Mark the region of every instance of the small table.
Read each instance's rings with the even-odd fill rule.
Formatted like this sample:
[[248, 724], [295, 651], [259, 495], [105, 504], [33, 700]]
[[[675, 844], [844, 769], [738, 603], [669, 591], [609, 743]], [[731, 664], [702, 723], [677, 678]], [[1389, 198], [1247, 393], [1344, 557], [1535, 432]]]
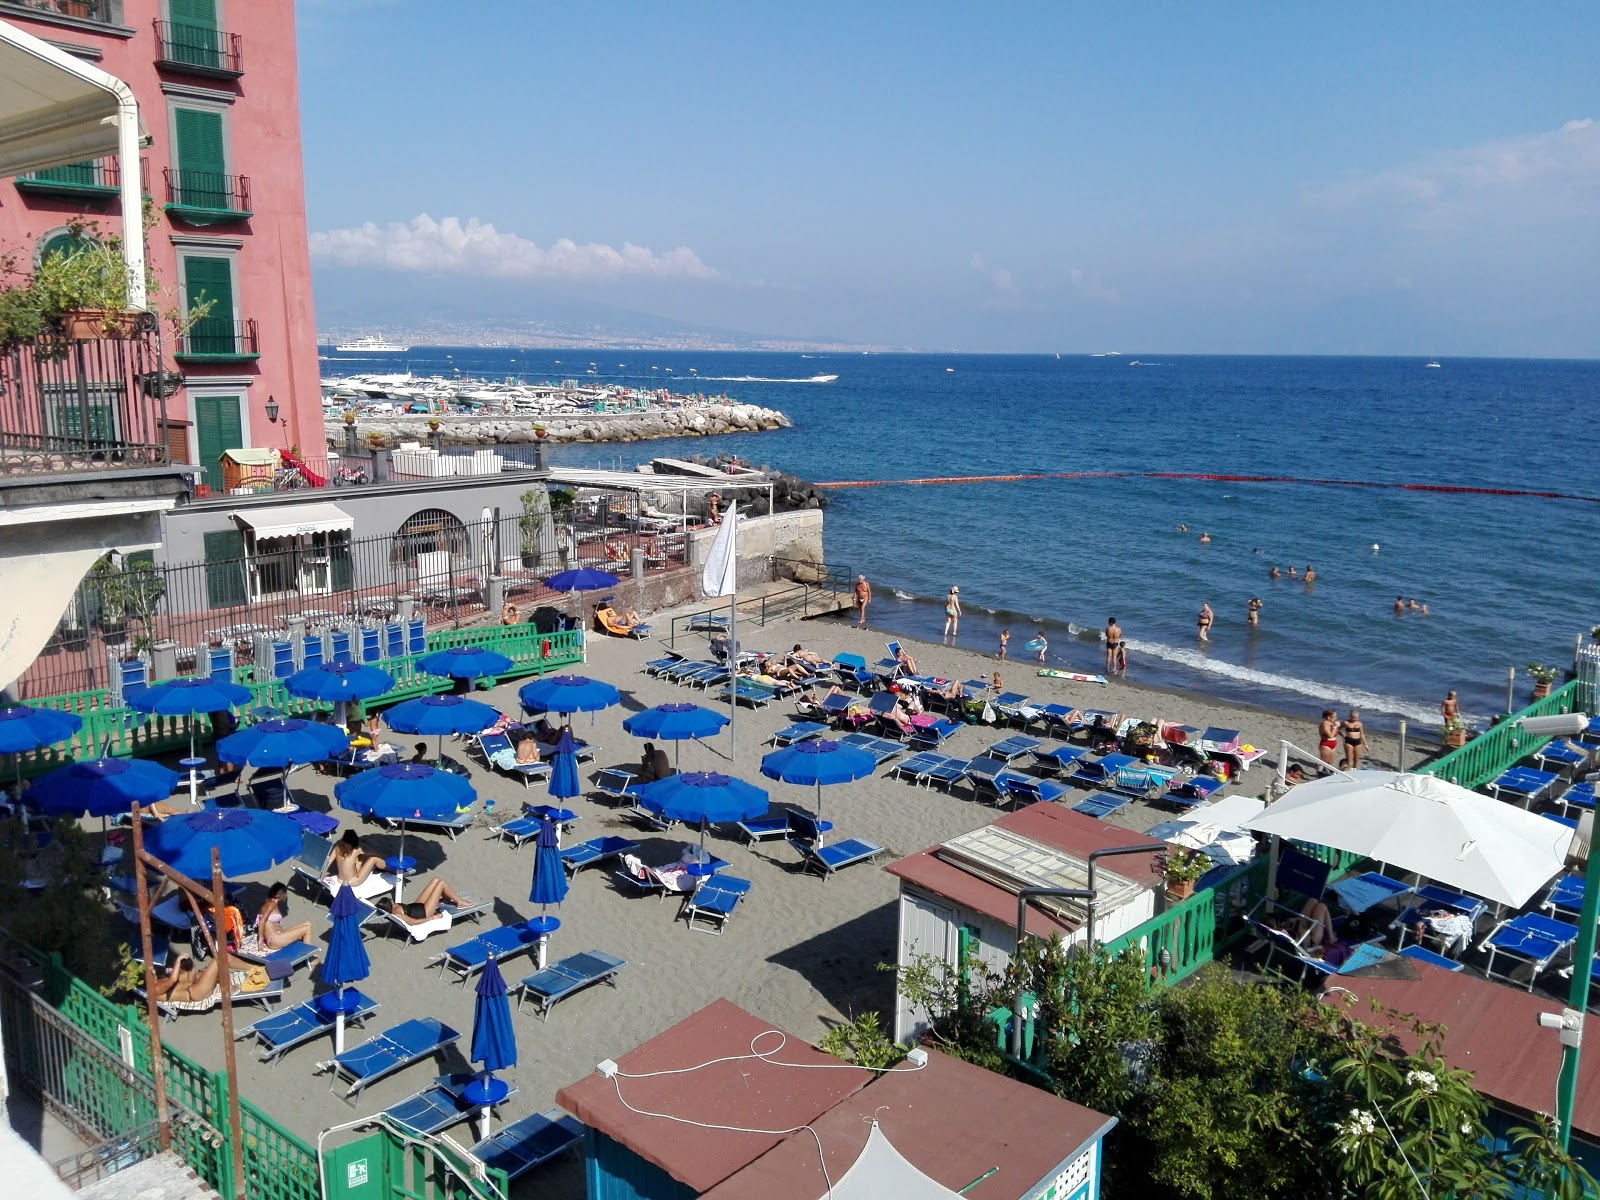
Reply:
[[359, 1009], [362, 1004], [362, 997], [355, 988], [337, 989], [323, 993], [317, 1000], [317, 1007], [328, 1016], [349, 1015]]
[[198, 786], [203, 777], [203, 769], [206, 765], [207, 759], [203, 757], [187, 757], [180, 760], [179, 765], [187, 772], [191, 804], [198, 803]]
[[511, 1089], [509, 1083], [493, 1076], [474, 1080], [463, 1088], [461, 1094], [464, 1101], [472, 1106], [483, 1107], [491, 1106], [502, 1102], [509, 1094]]
[[537, 936], [536, 961], [539, 970], [544, 970], [547, 964], [547, 944], [550, 936], [562, 926], [559, 917], [540, 915], [527, 920], [525, 927], [529, 932]]
[[415, 858], [410, 856], [392, 856], [384, 860], [385, 869], [395, 876], [394, 902], [397, 906], [402, 902], [403, 888], [405, 881], [409, 875], [415, 871], [417, 863]]

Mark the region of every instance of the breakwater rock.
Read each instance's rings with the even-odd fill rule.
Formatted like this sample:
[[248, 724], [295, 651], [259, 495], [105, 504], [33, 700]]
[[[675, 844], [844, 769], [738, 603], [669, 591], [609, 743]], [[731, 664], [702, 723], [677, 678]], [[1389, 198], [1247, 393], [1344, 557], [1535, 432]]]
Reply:
[[[653, 439], [766, 431], [790, 426], [788, 418], [780, 411], [749, 404], [715, 403], [684, 407], [627, 412], [598, 412], [552, 416], [538, 421], [504, 414], [452, 415], [439, 418], [439, 434], [443, 445], [531, 444], [536, 440], [535, 427], [542, 424], [548, 441], [555, 443], [592, 442], [628, 442]], [[378, 432], [392, 443], [401, 440], [428, 441], [430, 434], [429, 418], [423, 414], [362, 415], [357, 426], [363, 436]], [[328, 447], [337, 449], [343, 446], [345, 434], [342, 420], [324, 425]]]
[[740, 477], [733, 477], [721, 493], [725, 501], [748, 503], [759, 501], [764, 506], [769, 484], [771, 489], [773, 510], [819, 509], [828, 506], [827, 493], [796, 476], [766, 465], [754, 466], [725, 453], [716, 456], [702, 455], [683, 456], [682, 461], [718, 471], [725, 471], [732, 465], [742, 472], [754, 472], [766, 477], [758, 486], [742, 486]]

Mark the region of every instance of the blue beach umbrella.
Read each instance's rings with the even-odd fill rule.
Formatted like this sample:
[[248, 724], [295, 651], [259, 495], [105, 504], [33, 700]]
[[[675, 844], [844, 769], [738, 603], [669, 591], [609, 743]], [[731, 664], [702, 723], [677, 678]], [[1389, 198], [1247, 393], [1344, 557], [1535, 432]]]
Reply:
[[210, 809], [171, 816], [144, 835], [144, 846], [149, 853], [191, 879], [204, 880], [211, 878], [211, 848], [220, 850], [222, 874], [230, 879], [263, 871], [297, 856], [302, 848], [302, 827], [286, 815], [268, 811], [237, 808], [224, 810]]
[[506, 984], [495, 957], [489, 956], [476, 982], [470, 1059], [482, 1066], [483, 1076], [467, 1088], [463, 1095], [471, 1102], [479, 1103], [482, 1109], [483, 1135], [487, 1137], [492, 1105], [509, 1093], [507, 1085], [493, 1077], [493, 1072], [510, 1068], [517, 1063], [517, 1048]]
[[0, 753], [20, 754], [64, 741], [73, 736], [82, 726], [84, 720], [76, 714], [18, 704], [0, 704]]
[[768, 810], [768, 795], [766, 791], [736, 778], [713, 772], [684, 772], [650, 783], [641, 788], [639, 794], [657, 807], [666, 818], [700, 825], [700, 862], [707, 862], [704, 848], [705, 832], [709, 824], [734, 822], [762, 815]]
[[416, 659], [416, 668], [427, 674], [465, 679], [473, 679], [491, 675], [498, 675], [512, 670], [515, 664], [510, 657], [482, 646], [472, 645], [439, 650]]
[[540, 679], [521, 687], [518, 694], [524, 709], [530, 713], [553, 712], [568, 714], [579, 712], [597, 712], [621, 702], [620, 692], [610, 684], [579, 675], [560, 675]]
[[297, 718], [279, 718], [253, 724], [217, 741], [218, 755], [225, 761], [260, 767], [287, 767], [297, 763], [319, 762], [349, 750], [348, 736], [335, 726]]
[[616, 586], [620, 581], [617, 576], [599, 570], [583, 568], [560, 572], [544, 580], [544, 586], [553, 591], [570, 593], [599, 590]]
[[577, 748], [570, 729], [564, 729], [552, 753], [551, 768], [548, 789], [551, 796], [558, 799], [575, 798], [582, 792], [577, 765]]
[[405, 820], [410, 819], [438, 822], [449, 821], [457, 812], [474, 804], [476, 792], [467, 780], [452, 773], [421, 764], [405, 763], [384, 765], [368, 769], [340, 782], [334, 789], [335, 796], [342, 808], [374, 819], [399, 821], [401, 830], [400, 857], [404, 857]]
[[464, 697], [451, 695], [429, 695], [406, 701], [387, 710], [382, 716], [390, 727], [402, 733], [439, 735], [436, 757], [442, 756], [442, 737], [446, 734], [476, 733], [496, 723], [500, 714], [490, 706]]
[[[685, 703], [669, 703], [656, 706], [633, 715], [622, 723], [626, 732], [636, 737], [677, 742], [714, 736], [731, 723], [729, 717], [701, 706]], [[676, 765], [678, 748], [675, 744], [674, 755]]]
[[555, 822], [547, 817], [542, 821], [537, 838], [530, 901], [545, 906], [562, 903], [567, 893], [568, 883], [561, 857]]
[[[162, 715], [192, 715], [233, 709], [252, 702], [252, 692], [243, 686], [202, 676], [171, 679], [145, 687], [128, 689], [125, 693], [125, 704], [138, 711]], [[190, 758], [194, 757], [195, 727], [190, 723]]]
[[330, 907], [332, 925], [327, 953], [319, 969], [321, 981], [337, 988], [336, 997], [323, 1006], [334, 1011], [336, 1017], [335, 1034], [335, 1053], [343, 1053], [346, 986], [366, 979], [370, 973], [370, 962], [361, 934], [361, 919], [365, 906], [359, 901], [351, 887], [340, 887], [333, 897]]
[[822, 786], [849, 782], [871, 776], [876, 768], [876, 761], [873, 755], [863, 750], [828, 739], [809, 739], [769, 753], [763, 757], [760, 768], [763, 776], [786, 783], [816, 786], [817, 814], [821, 814], [821, 790]]
[[178, 773], [153, 761], [137, 759], [104, 758], [76, 762], [53, 770], [35, 779], [26, 796], [26, 804], [38, 810], [55, 816], [84, 815], [105, 817], [129, 812], [132, 803], [150, 804], [171, 796], [179, 778]]
[[376, 698], [391, 690], [395, 682], [390, 674], [378, 668], [345, 660], [341, 660], [303, 669], [289, 676], [284, 682], [286, 690], [295, 697], [335, 703]]

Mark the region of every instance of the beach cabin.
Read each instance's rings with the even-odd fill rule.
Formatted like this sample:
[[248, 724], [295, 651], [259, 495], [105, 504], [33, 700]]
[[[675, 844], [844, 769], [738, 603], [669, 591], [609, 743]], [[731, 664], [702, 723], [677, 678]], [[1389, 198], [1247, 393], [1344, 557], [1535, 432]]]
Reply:
[[1003, 1076], [929, 1050], [885, 1073], [850, 1067], [723, 998], [557, 1093], [557, 1102], [587, 1126], [583, 1148], [588, 1200], [936, 1200], [951, 1200], [971, 1185], [984, 1200], [1094, 1200], [1099, 1194], [1102, 1141], [1116, 1120]]
[[[1097, 943], [1110, 942], [1156, 915], [1163, 885], [1157, 860], [1163, 843], [1053, 804], [1035, 804], [1002, 817], [988, 825], [888, 864], [884, 869], [900, 879], [898, 962], [907, 966], [917, 953], [939, 955], [954, 968], [978, 959], [998, 969], [1007, 963], [1015, 946], [1018, 894], [1023, 887], [1087, 888], [1089, 856], [1097, 850], [1149, 843], [1150, 854], [1108, 857], [1096, 863], [1094, 933]], [[1029, 901], [1025, 932], [1045, 939], [1059, 933], [1069, 945], [1087, 939], [1087, 906], [1083, 901], [1043, 897]], [[902, 1042], [916, 1038], [928, 1025], [927, 1015], [901, 997], [897, 1002], [894, 1037]]]

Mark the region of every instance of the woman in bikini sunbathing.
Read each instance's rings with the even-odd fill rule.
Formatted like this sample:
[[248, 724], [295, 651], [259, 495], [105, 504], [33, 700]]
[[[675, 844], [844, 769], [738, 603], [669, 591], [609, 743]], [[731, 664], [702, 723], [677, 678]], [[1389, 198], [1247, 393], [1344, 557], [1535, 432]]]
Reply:
[[442, 902], [460, 907], [464, 903], [460, 895], [441, 877], [434, 877], [427, 882], [415, 901], [396, 905], [390, 896], [379, 898], [375, 903], [377, 908], [412, 926], [423, 924], [436, 918]]

